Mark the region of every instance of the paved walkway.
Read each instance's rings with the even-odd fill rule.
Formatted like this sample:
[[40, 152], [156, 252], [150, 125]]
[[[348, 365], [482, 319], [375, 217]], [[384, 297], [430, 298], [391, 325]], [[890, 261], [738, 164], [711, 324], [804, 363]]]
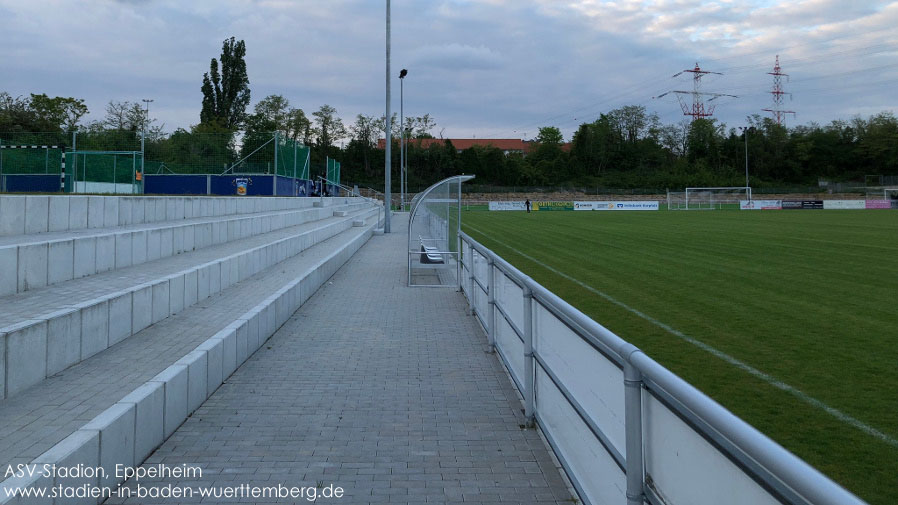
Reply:
[[[453, 289], [409, 288], [405, 286], [405, 218], [396, 216], [393, 234], [375, 236], [320, 290], [183, 425], [144, 465], [199, 466], [203, 476], [184, 479], [144, 479], [139, 484], [145, 487], [175, 486], [211, 488], [226, 486], [340, 486], [346, 491], [342, 500], [322, 500], [335, 503], [412, 503], [574, 503], [543, 441], [534, 430], [522, 429], [521, 404], [495, 355], [485, 353], [485, 337], [473, 318], [465, 315], [465, 300]], [[168, 502], [309, 503], [304, 498], [270, 499], [258, 498], [204, 499], [195, 494], [192, 499], [155, 501]], [[153, 503], [151, 498], [110, 499], [107, 503]], [[129, 481], [128, 488], [136, 491], [137, 483]]]

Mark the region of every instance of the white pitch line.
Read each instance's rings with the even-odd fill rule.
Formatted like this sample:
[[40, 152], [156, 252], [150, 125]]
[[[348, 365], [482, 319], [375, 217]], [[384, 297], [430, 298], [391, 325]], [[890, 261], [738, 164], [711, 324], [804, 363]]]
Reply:
[[879, 430], [812, 397], [798, 389], [777, 379], [766, 373], [751, 366], [746, 363], [684, 333], [624, 303], [601, 291], [536, 259], [505, 243], [495, 239], [476, 228], [466, 225], [466, 227], [513, 251], [517, 254], [561, 277], [572, 282], [681, 339], [766, 382], [776, 388], [791, 394], [808, 404], [823, 410], [837, 419], [858, 429], [894, 447], [898, 447], [898, 440]]

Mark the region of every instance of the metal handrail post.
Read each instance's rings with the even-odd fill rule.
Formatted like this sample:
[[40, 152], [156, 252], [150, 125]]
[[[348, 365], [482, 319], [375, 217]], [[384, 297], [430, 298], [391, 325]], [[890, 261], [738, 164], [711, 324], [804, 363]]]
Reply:
[[495, 329], [496, 323], [495, 306], [496, 302], [495, 297], [495, 271], [493, 259], [491, 255], [488, 259], [488, 274], [487, 278], [488, 298], [488, 313], [487, 317], [488, 321], [488, 329], [487, 333], [490, 352], [495, 352], [495, 344], [496, 334]]
[[643, 384], [641, 371], [630, 362], [630, 355], [641, 352], [634, 346], [630, 345], [624, 352], [625, 420], [625, 441], [626, 449], [627, 505], [644, 505], [644, 473], [643, 450], [642, 395]]
[[464, 269], [463, 265], [463, 261], [467, 261], [467, 258], [463, 258], [463, 248], [464, 242], [460, 234], [457, 237], [457, 245], [459, 254], [457, 264], [457, 269], [458, 291], [463, 293], [463, 280], [462, 273]]
[[469, 282], [469, 299], [470, 311], [471, 315], [475, 315], [474, 294], [475, 281], [474, 280], [475, 273], [474, 266], [474, 257], [476, 253], [472, 248], [472, 253], [467, 265], [469, 270], [469, 274], [468, 278]]
[[525, 386], [524, 396], [525, 398], [525, 416], [529, 425], [532, 425], [535, 418], [535, 383], [533, 341], [533, 296], [532, 291], [528, 285], [523, 288], [524, 350]]

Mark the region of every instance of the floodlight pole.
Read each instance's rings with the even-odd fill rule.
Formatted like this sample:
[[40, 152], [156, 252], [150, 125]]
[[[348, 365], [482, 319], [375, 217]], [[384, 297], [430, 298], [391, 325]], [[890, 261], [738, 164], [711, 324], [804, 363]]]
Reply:
[[[153, 102], [153, 99], [141, 99], [145, 104], [145, 118], [143, 124], [141, 139], [141, 181], [145, 173], [145, 139], [147, 126], [149, 119], [148, 113], [149, 109], [149, 104]], [[115, 180], [113, 180], [113, 187], [115, 187]]]
[[404, 210], [405, 201], [404, 184], [404, 169], [405, 165], [404, 152], [405, 154], [404, 145], [405, 141], [404, 136], [404, 78], [406, 74], [405, 68], [400, 74], [400, 145], [400, 211]]
[[[745, 185], [747, 189], [749, 186], [749, 170], [748, 151], [748, 140], [749, 132], [753, 130], [753, 127], [738, 127], [743, 131], [745, 139]], [[749, 194], [749, 202], [753, 198]]]
[[385, 209], [384, 232], [386, 234], [391, 232], [391, 211], [390, 207], [391, 195], [391, 130], [392, 126], [391, 115], [390, 56], [391, 31], [390, 22], [390, 0], [386, 0], [386, 102], [385, 125], [385, 193], [384, 201]]
[[748, 164], [749, 166], [748, 157], [748, 129], [745, 132], [745, 169], [746, 183], [746, 187], [749, 187], [749, 183]]

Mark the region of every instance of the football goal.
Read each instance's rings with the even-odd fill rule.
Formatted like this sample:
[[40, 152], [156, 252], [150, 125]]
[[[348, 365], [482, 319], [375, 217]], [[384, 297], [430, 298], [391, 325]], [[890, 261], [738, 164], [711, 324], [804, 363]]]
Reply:
[[681, 192], [667, 192], [668, 210], [703, 210], [726, 209], [739, 209], [741, 201], [752, 201], [751, 187], [693, 187]]
[[142, 175], [141, 171], [142, 151], [94, 151], [80, 150], [67, 152], [68, 161], [67, 166], [71, 177], [67, 178], [67, 191], [77, 193], [120, 194], [141, 194], [141, 187]]

